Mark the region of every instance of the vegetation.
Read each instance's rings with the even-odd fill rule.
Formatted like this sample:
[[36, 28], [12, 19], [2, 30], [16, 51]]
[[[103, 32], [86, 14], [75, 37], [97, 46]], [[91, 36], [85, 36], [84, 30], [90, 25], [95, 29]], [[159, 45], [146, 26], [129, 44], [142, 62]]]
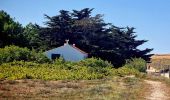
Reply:
[[23, 34], [23, 29], [22, 25], [17, 22], [16, 22], [4, 11], [0, 11], [0, 47], [3, 47], [7, 45], [11, 45], [14, 44], [12, 45], [24, 46], [25, 44], [25, 40]]
[[61, 58], [57, 59], [54, 61], [50, 61], [42, 52], [38, 52], [38, 53], [33, 50], [32, 51], [26, 48], [22, 48], [12, 45], [11, 46], [7, 46], [4, 48], [0, 48], [0, 79], [32, 79], [53, 80], [61, 80], [70, 79], [74, 80], [83, 79], [99, 79], [114, 76], [121, 76], [134, 75], [140, 77], [141, 75], [139, 71], [143, 71], [144, 65], [144, 60], [135, 58], [136, 59], [129, 60], [127, 64], [126, 63], [123, 67], [116, 69], [115, 69], [113, 65], [107, 61], [102, 60], [102, 59], [93, 58], [86, 59], [79, 62], [68, 62], [63, 60], [65, 59]]
[[148, 75], [144, 78], [147, 80], [159, 81], [165, 83], [166, 83], [166, 86], [167, 84], [170, 88], [170, 79], [167, 78], [162, 76], [160, 77], [161, 76], [156, 76], [151, 74], [149, 75]]
[[17, 46], [11, 45], [12, 46], [7, 46], [4, 48], [0, 48], [0, 64], [8, 62], [11, 62], [16, 60], [17, 61], [22, 61], [20, 60], [27, 61], [31, 61], [41, 63], [45, 63], [46, 61], [46, 63], [50, 61], [42, 52], [37, 52], [34, 50], [32, 50], [32, 51], [27, 48], [21, 48]]
[[59, 66], [51, 66], [47, 64], [43, 64], [39, 65], [35, 64], [36, 65], [32, 64], [31, 68], [30, 65], [26, 63], [25, 62], [25, 66], [21, 65], [20, 66], [12, 65], [14, 66], [9, 66], [9, 64], [5, 64], [1, 65], [1, 79], [8, 79], [12, 80], [19, 79], [34, 79], [51, 80], [59, 80], [72, 79], [70, 80], [79, 79], [93, 79], [102, 78], [102, 75], [98, 74], [97, 72], [89, 73], [87, 68], [85, 67], [80, 67], [76, 69], [72, 70], [63, 69], [58, 67]]
[[75, 80], [77, 81], [71, 80], [49, 81], [37, 80], [1, 80], [0, 82], [1, 86], [0, 91], [0, 99], [13, 99], [17, 98], [24, 99], [54, 99], [63, 100], [67, 99], [76, 100], [82, 99], [81, 100], [93, 99], [112, 100], [136, 100], [143, 96], [143, 94], [138, 94], [143, 84], [142, 83], [139, 78], [131, 78], [115, 77], [111, 79], [93, 80]]
[[79, 11], [74, 9], [72, 12], [64, 10], [60, 10], [58, 15], [52, 16], [45, 15], [46, 20], [45, 23], [45, 28], [35, 24], [30, 23], [24, 27], [13, 19], [4, 11], [0, 11], [0, 47], [4, 47], [8, 45], [15, 45], [28, 48], [37, 50], [37, 51], [50, 49], [56, 47], [63, 45], [66, 39], [70, 39], [70, 43], [74, 43], [81, 49], [87, 52], [91, 58], [91, 56], [105, 60], [110, 62], [116, 67], [120, 67], [126, 63], [126, 59], [135, 58], [141, 58], [145, 60], [149, 60], [150, 54], [147, 54], [153, 49], [149, 49], [141, 50], [137, 47], [148, 41], [144, 40], [137, 40], [136, 38], [137, 36], [134, 31], [135, 28], [131, 27], [127, 27], [123, 28], [121, 27], [117, 27], [110, 23], [106, 23], [103, 19], [103, 15], [99, 14], [92, 16], [93, 9], [85, 8]]
[[133, 68], [141, 72], [146, 72], [146, 61], [141, 58], [134, 58], [126, 61], [126, 65], [125, 66], [129, 68]]
[[[74, 62], [64, 62], [60, 59], [56, 60], [55, 62], [50, 64], [46, 63], [42, 64], [31, 62], [18, 61], [14, 61], [9, 63], [4, 63], [0, 65], [0, 79], [33, 79], [52, 80], [64, 80], [69, 79], [73, 80], [86, 79], [84, 80], [98, 79], [110, 77], [115, 76], [126, 76], [131, 75], [140, 76], [140, 72], [132, 68], [124, 67], [118, 69], [114, 69], [112, 65], [107, 62], [100, 60], [98, 60], [94, 58], [90, 58], [82, 61], [73, 63]], [[98, 65], [96, 66], [89, 66], [91, 65]], [[101, 66], [97, 64], [99, 64], [100, 62]]]

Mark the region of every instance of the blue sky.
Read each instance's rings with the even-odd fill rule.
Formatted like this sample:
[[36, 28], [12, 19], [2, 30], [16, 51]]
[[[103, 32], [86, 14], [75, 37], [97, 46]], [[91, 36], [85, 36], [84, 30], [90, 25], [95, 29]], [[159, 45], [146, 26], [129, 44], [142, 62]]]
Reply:
[[170, 0], [106, 0], [54, 0], [1, 0], [0, 3], [0, 10], [4, 10], [14, 18], [15, 18], [15, 20], [20, 22], [24, 26], [30, 22], [40, 24], [38, 25], [43, 25], [43, 22], [47, 21], [45, 20], [43, 15], [46, 14], [50, 16], [53, 16], [57, 14], [59, 10], [63, 9], [71, 11], [73, 9], [79, 10], [85, 8], [95, 8], [93, 12], [93, 15], [98, 14], [104, 14], [104, 19], [106, 22], [110, 22], [117, 26], [125, 27], [127, 26], [131, 26], [136, 28], [137, 35], [138, 35], [137, 39], [144, 39], [149, 40], [148, 42], [141, 46], [140, 47], [141, 49], [148, 48], [153, 48], [155, 49], [151, 52], [154, 53], [170, 53], [170, 45], [169, 47], [170, 39]]

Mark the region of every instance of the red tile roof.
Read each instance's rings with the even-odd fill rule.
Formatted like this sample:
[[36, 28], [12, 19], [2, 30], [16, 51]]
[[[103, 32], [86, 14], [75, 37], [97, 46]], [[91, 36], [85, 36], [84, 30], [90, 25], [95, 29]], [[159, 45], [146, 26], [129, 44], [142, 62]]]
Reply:
[[84, 54], [88, 54], [87, 55], [89, 54], [75, 46], [71, 45], [69, 46], [71, 46], [77, 50]]

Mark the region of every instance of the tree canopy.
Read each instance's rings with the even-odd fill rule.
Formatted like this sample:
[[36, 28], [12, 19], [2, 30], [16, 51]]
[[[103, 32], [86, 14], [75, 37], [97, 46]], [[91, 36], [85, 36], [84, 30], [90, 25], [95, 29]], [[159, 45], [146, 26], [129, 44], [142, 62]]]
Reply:
[[[71, 10], [73, 11], [60, 10], [58, 15], [52, 16], [44, 15], [46, 20], [45, 23], [45, 27], [42, 27], [36, 24], [31, 24], [33, 23], [28, 24], [27, 26], [23, 28], [20, 24], [12, 20], [9, 15], [3, 11], [0, 12], [0, 46], [3, 47], [4, 45], [11, 44], [15, 44], [21, 46], [25, 46], [29, 48], [33, 48], [37, 50], [43, 49], [44, 50], [50, 49], [63, 45], [66, 39], [69, 39], [69, 43], [72, 44], [76, 44], [76, 46], [85, 51], [89, 54], [89, 57], [98, 57], [102, 59], [110, 61], [114, 66], [118, 67], [125, 63], [126, 59], [134, 58], [142, 58], [148, 61], [151, 54], [148, 54], [152, 49], [147, 48], [144, 50], [137, 49], [139, 48], [137, 47], [143, 44], [148, 41], [146, 40], [137, 40], [136, 38], [137, 36], [135, 32], [135, 28], [133, 27], [118, 27], [114, 25], [111, 23], [106, 23], [103, 19], [103, 15], [99, 14], [92, 16], [92, 11], [94, 10], [89, 8], [85, 8], [81, 10]], [[4, 28], [6, 24], [9, 26], [11, 25], [12, 22], [13, 27], [8, 29]], [[23, 41], [25, 41], [20, 43], [21, 39]], [[7, 30], [9, 31], [4, 31]], [[7, 40], [9, 41], [4, 41]]]
[[24, 38], [22, 33], [23, 31], [22, 25], [17, 22], [16, 22], [11, 18], [9, 14], [8, 14], [4, 11], [0, 11], [0, 47], [5, 47], [3, 46], [13, 44], [21, 46], [25, 45], [24, 44]]

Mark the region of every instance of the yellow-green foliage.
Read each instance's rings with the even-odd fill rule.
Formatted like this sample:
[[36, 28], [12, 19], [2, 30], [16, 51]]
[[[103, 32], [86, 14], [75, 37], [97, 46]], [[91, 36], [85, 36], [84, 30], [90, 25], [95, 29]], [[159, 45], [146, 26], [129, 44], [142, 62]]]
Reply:
[[100, 59], [91, 58], [78, 62], [65, 62], [62, 58], [58, 59], [52, 63], [41, 63], [43, 64], [33, 62], [17, 61], [10, 62], [8, 63], [4, 63], [0, 65], [0, 79], [34, 79], [53, 80], [63, 80], [68, 79], [73, 80], [86, 79], [90, 80], [91, 79], [99, 79], [110, 76], [117, 76], [136, 75], [136, 77], [139, 73], [140, 72], [133, 68], [124, 67], [117, 69], [113, 68], [113, 66], [109, 63]]
[[[31, 62], [17, 61], [13, 61], [15, 62], [8, 63], [4, 63], [1, 65], [0, 66], [0, 78], [3, 79], [36, 79], [51, 80], [55, 80], [72, 79], [98, 79], [103, 77], [106, 76], [102, 74], [96, 71], [97, 72], [90, 72], [90, 69], [86, 66], [79, 66], [75, 64], [73, 67], [72, 64], [66, 63], [60, 65], [52, 64], [39, 64]], [[64, 65], [68, 66], [64, 68], [63, 65]], [[70, 65], [70, 70], [69, 68]]]
[[133, 75], [138, 76], [140, 75], [140, 72], [137, 70], [133, 68], [125, 67], [126, 66], [122, 67], [116, 70], [114, 70], [116, 75], [121, 76]]

